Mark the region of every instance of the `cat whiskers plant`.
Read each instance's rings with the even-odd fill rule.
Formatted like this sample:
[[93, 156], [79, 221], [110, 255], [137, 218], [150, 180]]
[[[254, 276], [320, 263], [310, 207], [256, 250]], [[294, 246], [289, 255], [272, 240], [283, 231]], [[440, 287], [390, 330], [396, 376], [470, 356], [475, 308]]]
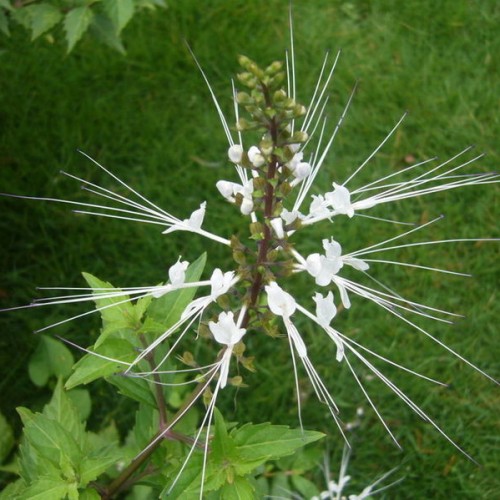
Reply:
[[[467, 274], [431, 266], [370, 257], [375, 254], [409, 247], [493, 240], [487, 238], [440, 240], [392, 244], [440, 220], [441, 216], [419, 226], [363, 213], [378, 206], [452, 189], [495, 183], [500, 179], [497, 173], [462, 174], [464, 169], [481, 158], [480, 154], [466, 160], [470, 147], [431, 168], [429, 159], [383, 176], [360, 187], [348, 188], [399, 127], [407, 114], [403, 115], [368, 157], [342, 182], [337, 178], [325, 194], [310, 194], [320, 169], [328, 162], [329, 155], [353, 99], [353, 89], [337, 121], [331, 128], [327, 119], [328, 89], [339, 59], [338, 53], [331, 64], [326, 56], [307, 107], [297, 102], [293, 40], [285, 65], [279, 61], [262, 68], [246, 56], [240, 56], [239, 91], [232, 81], [236, 131], [235, 136], [201, 66], [196, 61], [207, 84], [228, 141], [228, 158], [236, 171], [237, 180], [220, 179], [215, 186], [226, 201], [240, 211], [244, 221], [238, 233], [226, 238], [203, 228], [207, 206], [205, 201], [183, 220], [158, 207], [89, 156], [90, 160], [130, 193], [129, 198], [70, 174], [64, 174], [82, 183], [84, 189], [113, 205], [17, 196], [23, 198], [66, 203], [77, 206], [78, 213], [160, 225], [165, 235], [178, 230], [200, 235], [232, 250], [233, 269], [212, 271], [209, 279], [201, 279], [206, 255], [191, 264], [180, 259], [169, 268], [169, 283], [153, 286], [118, 289], [87, 274], [88, 288], [62, 288], [65, 294], [51, 299], [39, 299], [27, 308], [94, 301], [104, 323], [100, 336], [77, 365], [65, 386], [71, 387], [100, 378], [122, 375], [131, 383], [148, 381], [161, 414], [159, 430], [107, 490], [105, 499], [117, 492], [202, 398], [207, 406], [187, 453], [179, 452], [165, 476], [164, 494], [175, 492], [204, 433], [203, 454], [194, 491], [202, 498], [205, 490], [213, 491], [253, 471], [251, 465], [209, 469], [209, 455], [227, 463], [241, 456], [233, 451], [244, 431], [227, 432], [222, 417], [217, 415], [216, 404], [220, 391], [231, 385], [243, 387], [242, 376], [229, 377], [236, 367], [254, 371], [253, 360], [244, 356], [246, 339], [252, 336], [259, 342], [280, 342], [281, 332], [289, 343], [295, 388], [299, 392], [298, 356], [320, 402], [324, 404], [347, 443], [339, 408], [309, 357], [307, 342], [292, 319], [299, 313], [332, 342], [332, 356], [338, 364], [345, 363], [363, 394], [396, 445], [400, 446], [353, 365], [359, 362], [469, 459], [474, 460], [425, 412], [373, 363], [382, 362], [435, 384], [445, 384], [392, 361], [330, 326], [338, 313], [334, 291], [345, 310], [351, 307], [350, 295], [361, 297], [389, 312], [497, 384], [494, 379], [409, 318], [406, 313], [447, 324], [455, 314], [405, 298], [370, 273], [378, 265], [406, 266], [428, 271], [463, 276]], [[329, 225], [316, 253], [302, 254], [300, 234], [310, 225], [330, 223], [342, 215], [350, 219], [363, 217], [412, 228], [387, 239], [346, 253], [342, 233], [332, 236]], [[190, 384], [197, 384], [191, 395], [182, 394], [185, 403], [172, 419], [167, 419], [164, 389], [184, 387]], [[300, 273], [310, 275], [313, 292], [294, 298], [293, 277]], [[211, 453], [210, 437], [213, 419], [216, 431], [212, 443], [220, 439], [232, 440], [230, 446], [213, 446], [219, 451]], [[305, 431], [297, 395], [302, 444], [320, 438]], [[281, 452], [277, 450], [252, 459], [253, 468]], [[39, 329], [39, 333], [95, 311], [90, 311]], [[361, 282], [342, 276], [347, 267], [359, 275]], [[178, 354], [181, 346], [195, 344], [194, 353]], [[316, 305], [314, 313], [300, 303], [308, 299]], [[338, 496], [345, 481], [345, 469], [337, 488]], [[211, 292], [196, 294], [209, 286]], [[177, 361], [189, 367], [179, 369]], [[373, 286], [362, 283], [367, 277]]]

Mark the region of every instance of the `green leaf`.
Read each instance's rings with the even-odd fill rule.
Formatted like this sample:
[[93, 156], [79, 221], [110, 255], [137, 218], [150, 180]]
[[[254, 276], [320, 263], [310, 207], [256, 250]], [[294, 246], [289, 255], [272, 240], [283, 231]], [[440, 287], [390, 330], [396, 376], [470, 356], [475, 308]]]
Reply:
[[94, 480], [103, 473], [110, 467], [123, 459], [123, 452], [117, 447], [109, 447], [104, 450], [98, 450], [91, 455], [84, 457], [80, 464], [80, 473], [79, 477], [81, 486], [86, 487], [89, 482]]
[[307, 498], [311, 498], [320, 494], [320, 493], [317, 487], [314, 483], [302, 476], [297, 474], [291, 475], [291, 481], [293, 485], [295, 491], [299, 492], [303, 497]]
[[11, 427], [1, 412], [0, 415], [0, 464], [6, 459], [10, 452], [14, 444], [14, 437], [13, 432]]
[[80, 448], [83, 448], [85, 436], [85, 429], [77, 410], [64, 389], [61, 378], [59, 379], [50, 402], [44, 407], [42, 415], [57, 422], [66, 430], [67, 430], [78, 444]]
[[[147, 315], [157, 322], [163, 325], [164, 331], [176, 323], [186, 307], [192, 300], [196, 292], [196, 288], [186, 288], [174, 292], [168, 293], [156, 300], [152, 302], [147, 311]], [[190, 265], [186, 271], [186, 282], [191, 282], [198, 281], [204, 268], [206, 261], [206, 253], [204, 253], [194, 262]]]
[[31, 381], [36, 385], [40, 387], [45, 386], [50, 376], [61, 377], [65, 378], [70, 374], [74, 361], [71, 351], [60, 341], [41, 334], [39, 343], [35, 351], [29, 361], [28, 370]]
[[140, 319], [137, 315], [134, 305], [130, 301], [130, 297], [124, 294], [117, 297], [98, 298], [99, 296], [116, 292], [122, 294], [122, 290], [114, 287], [111, 283], [103, 281], [88, 273], [82, 273], [84, 278], [93, 290], [94, 301], [100, 313], [102, 321], [102, 332], [95, 345], [96, 349], [100, 345], [112, 334], [124, 330], [129, 330], [133, 331], [137, 329], [141, 326]]
[[17, 408], [24, 425], [24, 437], [42, 457], [50, 461], [55, 465], [67, 469], [79, 463], [82, 457], [81, 449], [71, 434], [59, 423], [41, 414], [35, 414], [24, 408]]
[[10, 0], [0, 0], [0, 7], [1, 7], [9, 11], [12, 11], [13, 9], [12, 4], [11, 6]]
[[67, 481], [61, 478], [45, 477], [40, 477], [23, 492], [22, 498], [26, 500], [61, 500], [66, 498], [70, 491], [70, 486]]
[[92, 354], [87, 354], [74, 365], [74, 371], [65, 384], [66, 389], [70, 389], [82, 384], [87, 384], [99, 378], [109, 376], [124, 371], [129, 363], [135, 358], [135, 347], [129, 342], [122, 339], [107, 339], [107, 341], [94, 351], [100, 355], [115, 360], [105, 359]]
[[[213, 462], [218, 463], [228, 463], [236, 458], [235, 449], [235, 445], [233, 439], [229, 437], [224, 419], [222, 415], [218, 409], [214, 407], [215, 433], [211, 445], [211, 452], [210, 457]], [[228, 473], [232, 475], [232, 472]]]
[[135, 7], [133, 0], [103, 0], [104, 9], [114, 25], [116, 34], [120, 34], [122, 30], [127, 24], [133, 16]]
[[2, 31], [6, 36], [10, 36], [9, 23], [9, 19], [4, 10], [0, 9], [0, 31]]
[[107, 378], [107, 381], [119, 388], [121, 394], [141, 403], [155, 407], [158, 405], [147, 381], [141, 378], [133, 377], [125, 377], [115, 376]]
[[255, 496], [255, 490], [252, 484], [245, 478], [239, 476], [235, 478], [233, 483], [231, 484], [226, 483], [220, 491], [220, 500], [254, 500]]
[[148, 405], [141, 404], [136, 413], [134, 427], [131, 432], [132, 439], [134, 440], [138, 450], [142, 450], [151, 440], [151, 436], [155, 434], [158, 430], [159, 415], [157, 410]]
[[157, 7], [167, 8], [167, 5], [165, 1], [166, 0], [136, 0], [137, 6], [139, 8], [147, 8], [153, 10]]
[[59, 9], [52, 5], [47, 3], [39, 3], [41, 4], [31, 5], [23, 8], [30, 14], [32, 35], [31, 40], [34, 40], [60, 22], [63, 17]]
[[66, 38], [68, 45], [67, 53], [71, 52], [75, 45], [81, 38], [88, 28], [93, 17], [93, 13], [89, 6], [81, 6], [83, 7], [78, 7], [71, 10], [67, 13], [64, 19], [64, 27], [66, 34]]
[[13, 19], [18, 23], [22, 25], [25, 28], [29, 30], [31, 29], [31, 17], [29, 13], [30, 12], [25, 9], [27, 8], [21, 8], [17, 9], [14, 9], [11, 14], [12, 18]]
[[89, 431], [86, 433], [87, 437], [86, 442], [86, 446], [84, 451], [90, 454], [96, 450], [105, 448], [109, 446], [119, 446], [120, 437], [118, 431], [114, 422], [112, 421], [108, 426], [96, 433]]
[[67, 395], [75, 407], [79, 415], [79, 418], [83, 421], [87, 420], [90, 416], [92, 407], [92, 403], [89, 391], [85, 389], [74, 389], [67, 392]]
[[98, 40], [106, 45], [124, 55], [127, 53], [118, 34], [116, 33], [115, 28], [111, 20], [106, 16], [102, 14], [96, 13], [89, 28], [89, 32]]
[[237, 446], [239, 456], [242, 461], [267, 460], [273, 460], [293, 453], [307, 444], [323, 438], [324, 434], [314, 431], [302, 431], [299, 429], [291, 429], [286, 426], [272, 425], [268, 423], [254, 425], [252, 424], [246, 424], [239, 428], [233, 429], [230, 434]]
[[82, 491], [79, 494], [79, 500], [101, 500], [101, 495], [93, 488], [89, 488]]
[[13, 482], [12, 482], [5, 487], [0, 493], [0, 500], [9, 500], [23, 498], [22, 494], [23, 494], [26, 488], [26, 483], [21, 479], [19, 479]]

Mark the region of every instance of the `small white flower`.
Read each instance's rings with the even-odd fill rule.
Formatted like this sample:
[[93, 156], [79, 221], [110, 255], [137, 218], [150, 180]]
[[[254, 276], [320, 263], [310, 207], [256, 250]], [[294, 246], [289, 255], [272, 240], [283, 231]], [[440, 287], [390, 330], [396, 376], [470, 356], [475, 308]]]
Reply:
[[281, 213], [280, 216], [284, 221], [286, 224], [290, 224], [294, 222], [297, 218], [302, 219], [303, 215], [298, 211], [290, 211], [284, 208]]
[[176, 286], [185, 283], [185, 272], [189, 265], [189, 261], [180, 261], [180, 256], [177, 263], [170, 267], [168, 274], [170, 282], [173, 286]]
[[354, 209], [350, 199], [350, 192], [346, 187], [333, 183], [334, 190], [331, 192], [325, 194], [325, 199], [331, 206], [337, 214], [345, 214], [352, 218], [354, 214]]
[[201, 226], [203, 222], [206, 210], [206, 202], [200, 203], [200, 208], [194, 211], [188, 219], [184, 219], [181, 223], [174, 224], [163, 232], [163, 234], [168, 234], [177, 230], [191, 231], [196, 232], [201, 229]]
[[331, 212], [328, 207], [328, 204], [325, 199], [323, 195], [312, 195], [312, 201], [310, 205], [309, 210], [308, 218], [327, 218], [331, 217]]
[[218, 343], [228, 346], [233, 346], [238, 343], [246, 332], [245, 328], [240, 328], [235, 324], [233, 312], [220, 312], [217, 323], [210, 321], [209, 324], [209, 328]]
[[342, 266], [341, 267], [342, 262], [337, 259], [330, 259], [323, 255], [317, 253], [309, 255], [306, 259], [305, 270], [312, 276], [315, 278], [315, 282], [320, 286], [327, 286], [331, 283], [334, 276]]
[[265, 287], [268, 299], [268, 304], [270, 309], [274, 314], [288, 318], [295, 312], [296, 306], [295, 299], [288, 293], [283, 290], [276, 282], [272, 282], [271, 284]]
[[265, 159], [260, 150], [255, 146], [251, 146], [248, 152], [248, 157], [253, 166], [257, 168], [261, 167], [265, 163]]
[[315, 293], [313, 299], [316, 304], [316, 315], [318, 319], [319, 324], [324, 327], [328, 327], [336, 314], [337, 310], [334, 304], [333, 293], [330, 291], [325, 298], [319, 293]]
[[237, 188], [239, 187], [242, 188], [239, 184], [232, 182], [224, 180], [221, 180], [216, 183], [216, 186], [219, 191], [223, 197], [230, 201], [234, 201], [234, 195]]
[[237, 324], [234, 320], [234, 316], [233, 312], [221, 312], [218, 317], [218, 321], [216, 322], [209, 321], [209, 328], [217, 342], [227, 346], [220, 362], [219, 386], [222, 390], [227, 384], [228, 375], [230, 362], [234, 345], [240, 341], [246, 332], [246, 329], [240, 328], [239, 323], [242, 317], [241, 313]]
[[243, 154], [243, 148], [242, 146], [238, 144], [233, 144], [228, 150], [228, 154], [229, 160], [233, 163], [237, 164], [241, 162]]
[[168, 272], [170, 284], [163, 286], [157, 287], [157, 289], [152, 291], [151, 294], [154, 298], [159, 298], [168, 293], [178, 286], [184, 284], [185, 280], [185, 271], [189, 265], [189, 262], [185, 261], [181, 262], [179, 257], [178, 261], [174, 265], [170, 267]]
[[223, 273], [218, 267], [213, 272], [210, 279], [211, 285], [211, 292], [210, 296], [214, 302], [219, 296], [224, 294], [234, 285], [235, 281], [234, 272], [232, 271], [227, 272]]

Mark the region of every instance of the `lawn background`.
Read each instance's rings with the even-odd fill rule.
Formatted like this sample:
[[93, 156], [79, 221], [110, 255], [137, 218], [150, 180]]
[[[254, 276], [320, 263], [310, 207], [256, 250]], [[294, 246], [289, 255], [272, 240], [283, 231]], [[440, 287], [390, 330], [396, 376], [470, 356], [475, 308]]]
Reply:
[[[237, 71], [236, 56], [243, 53], [263, 64], [282, 58], [288, 43], [288, 1], [216, 1], [204, 3], [188, 0], [170, 3], [168, 10], [138, 15], [124, 32], [127, 58], [86, 38], [68, 57], [62, 44], [50, 45], [44, 38], [30, 44], [27, 33], [15, 28], [10, 39], [0, 39], [0, 192], [88, 200], [78, 184], [58, 174], [61, 169], [111, 188], [113, 183], [75, 150], [84, 150], [159, 205], [181, 217], [187, 217], [203, 200], [208, 200], [207, 226], [223, 236], [238, 230], [239, 217], [218, 195], [214, 182], [235, 177], [226, 159], [227, 144], [203, 81], [183, 41], [187, 40], [206, 72], [225, 110], [230, 111], [230, 78]], [[319, 0], [293, 3], [299, 99], [308, 102], [325, 50], [344, 51], [332, 87], [331, 119], [335, 121], [356, 79], [360, 90], [319, 181], [325, 190], [332, 180], [341, 180], [366, 158], [407, 108], [411, 115], [363, 175], [377, 177], [403, 166], [408, 155], [420, 160], [436, 155], [446, 159], [472, 143], [488, 154], [472, 171], [498, 169], [498, 100], [499, 8], [495, 1], [378, 1], [342, 2]], [[500, 498], [498, 429], [499, 399], [495, 385], [382, 311], [355, 298], [351, 311], [335, 320], [339, 329], [395, 360], [451, 384], [447, 390], [386, 370], [444, 429], [483, 465], [479, 468], [469, 462], [384, 388], [372, 381], [371, 392], [405, 449], [402, 453], [393, 447], [346, 370], [334, 364], [332, 354], [304, 323], [304, 332], [311, 345], [311, 357], [342, 407], [346, 421], [361, 403], [368, 411], [357, 437], [349, 471], [360, 487], [395, 466], [406, 479], [386, 498]], [[181, 235], [162, 236], [155, 226], [77, 216], [62, 205], [1, 198], [0, 308], [29, 303], [37, 286], [83, 286], [79, 272], [85, 270], [123, 287], [160, 282], [179, 255], [192, 260], [206, 248], [206, 241]], [[423, 272], [377, 268], [377, 274], [405, 296], [466, 315], [451, 327], [431, 325], [430, 330], [453, 348], [498, 379], [499, 358], [495, 288], [498, 272], [496, 244], [466, 244], [401, 251], [396, 257], [474, 274], [471, 280]], [[27, 362], [38, 340], [30, 332], [68, 316], [66, 308], [0, 314], [1, 411], [18, 430], [17, 405], [39, 408], [49, 398], [49, 390], [35, 388], [27, 376]], [[421, 239], [436, 239], [498, 236], [495, 185], [450, 192], [378, 209], [377, 214], [421, 222], [445, 213], [446, 219], [430, 228]], [[289, 353], [281, 342], [252, 345], [260, 372], [245, 379], [252, 386], [239, 394], [237, 407], [228, 399], [225, 410], [237, 420], [297, 424]], [[348, 251], [394, 235], [399, 228], [386, 224], [355, 220], [310, 230], [310, 245], [333, 233]], [[330, 448], [337, 459], [341, 451], [340, 438], [323, 410], [306, 391], [304, 417], [307, 428], [328, 431]], [[102, 417], [127, 425], [127, 413], [103, 386], [96, 386], [94, 427]], [[83, 342], [98, 328], [97, 319], [69, 325], [55, 332]], [[214, 245], [209, 251], [209, 265], [229, 266], [227, 251]], [[303, 284], [298, 280], [294, 287], [299, 293]]]

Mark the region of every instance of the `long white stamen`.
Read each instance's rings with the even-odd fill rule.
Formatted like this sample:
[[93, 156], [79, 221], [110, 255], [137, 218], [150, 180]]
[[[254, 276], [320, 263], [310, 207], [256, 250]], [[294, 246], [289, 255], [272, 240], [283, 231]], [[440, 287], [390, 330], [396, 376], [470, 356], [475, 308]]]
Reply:
[[354, 178], [379, 151], [394, 133], [409, 113], [405, 112], [390, 132], [386, 136], [382, 141], [361, 165], [354, 171], [342, 185], [345, 186]]

